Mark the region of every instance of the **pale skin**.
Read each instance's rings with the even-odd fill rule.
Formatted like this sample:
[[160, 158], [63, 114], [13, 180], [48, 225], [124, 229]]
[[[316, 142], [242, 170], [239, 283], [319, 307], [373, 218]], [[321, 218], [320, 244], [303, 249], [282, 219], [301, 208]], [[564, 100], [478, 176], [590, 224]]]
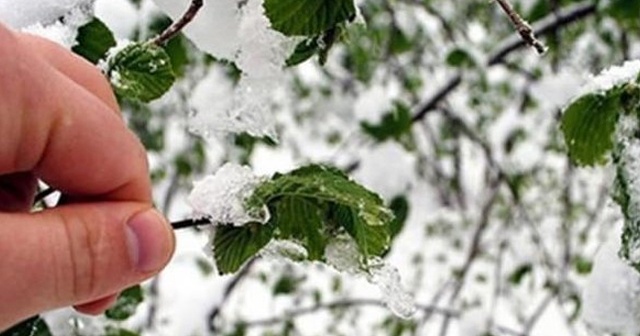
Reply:
[[[166, 265], [174, 249], [174, 236], [166, 220], [152, 206], [150, 181], [145, 151], [138, 139], [129, 131], [120, 115], [118, 105], [107, 81], [95, 67], [55, 44], [33, 36], [13, 32], [0, 24], [0, 332], [32, 315], [55, 308], [73, 306], [82, 313], [99, 314], [112, 305], [120, 290], [155, 275]], [[30, 212], [38, 178], [66, 194], [66, 204], [34, 214]]]

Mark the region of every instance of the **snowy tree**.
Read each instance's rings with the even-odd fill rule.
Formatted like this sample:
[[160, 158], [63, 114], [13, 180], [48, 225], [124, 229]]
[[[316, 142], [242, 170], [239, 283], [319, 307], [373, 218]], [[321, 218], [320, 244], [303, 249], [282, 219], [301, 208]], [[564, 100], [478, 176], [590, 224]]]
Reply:
[[[124, 292], [114, 308], [93, 319], [65, 310], [45, 313], [5, 333], [9, 335], [604, 335], [640, 335], [640, 238], [639, 131], [640, 91], [640, 2], [627, 0], [505, 0], [489, 1], [395, 0], [61, 0], [17, 1], [0, 0], [0, 20], [11, 27], [54, 39], [101, 68], [113, 86], [129, 125], [145, 143], [151, 164], [156, 203], [177, 228], [178, 250], [170, 266], [154, 280]], [[43, 192], [39, 207], [55, 206], [55, 196]]]

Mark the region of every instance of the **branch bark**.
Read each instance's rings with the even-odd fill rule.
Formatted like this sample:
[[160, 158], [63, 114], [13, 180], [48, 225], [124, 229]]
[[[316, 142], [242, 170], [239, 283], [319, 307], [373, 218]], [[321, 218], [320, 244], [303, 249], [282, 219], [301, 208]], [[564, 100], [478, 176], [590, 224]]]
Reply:
[[[590, 1], [584, 1], [567, 7], [538, 21], [532, 25], [534, 34], [541, 36], [548, 35], [561, 28], [590, 16], [597, 12], [597, 6]], [[413, 122], [417, 122], [423, 119], [430, 113], [436, 110], [440, 102], [447, 98], [453, 91], [459, 87], [462, 82], [462, 74], [458, 73], [445, 84], [442, 89], [438, 90], [434, 95], [418, 107], [412, 119]], [[502, 42], [500, 47], [496, 50], [488, 60], [486, 66], [490, 67], [503, 62], [506, 57], [513, 52], [526, 46], [526, 42], [516, 36], [511, 36]]]
[[151, 40], [150, 42], [156, 45], [161, 46], [165, 44], [181, 32], [195, 17], [203, 5], [204, 0], [192, 0], [190, 5], [182, 17], [177, 20], [170, 26], [159, 35]]

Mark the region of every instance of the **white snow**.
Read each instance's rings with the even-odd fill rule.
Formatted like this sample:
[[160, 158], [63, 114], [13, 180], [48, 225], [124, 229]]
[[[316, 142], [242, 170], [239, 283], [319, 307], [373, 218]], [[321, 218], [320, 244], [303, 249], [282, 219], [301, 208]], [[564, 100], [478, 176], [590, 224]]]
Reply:
[[329, 241], [325, 249], [325, 259], [328, 265], [333, 266], [336, 270], [350, 274], [356, 274], [361, 273], [361, 256], [356, 243], [352, 238], [346, 235], [340, 235]]
[[392, 93], [389, 89], [382, 85], [378, 85], [367, 89], [366, 91], [361, 94], [354, 104], [353, 110], [359, 121], [365, 121], [369, 123], [376, 124], [381, 122], [384, 115], [392, 111], [393, 105], [393, 95], [397, 96], [397, 92]]
[[479, 307], [475, 307], [465, 311], [461, 316], [458, 328], [458, 336], [482, 336], [487, 335], [489, 325], [490, 317], [490, 312], [485, 309]]
[[596, 76], [590, 76], [587, 82], [581, 90], [582, 94], [606, 91], [616, 86], [621, 85], [634, 80], [637, 79], [640, 72], [640, 60], [631, 60], [626, 62], [619, 66], [613, 66], [604, 70]]
[[417, 159], [397, 142], [393, 141], [388, 141], [362, 152], [361, 166], [366, 167], [377, 167], [377, 169], [360, 169], [355, 172], [353, 176], [359, 182], [375, 191], [388, 200], [403, 194], [416, 182], [415, 169]]
[[5, 0], [0, 0], [0, 22], [1, 22], [15, 29], [25, 28], [38, 23], [45, 25], [51, 24], [68, 13], [73, 9], [79, 6], [84, 5], [91, 4], [93, 0], [33, 0], [27, 1]]
[[194, 211], [196, 216], [207, 217], [217, 224], [232, 224], [236, 226], [241, 226], [250, 222], [260, 222], [265, 223], [268, 219], [268, 214], [266, 208], [264, 212], [264, 217], [259, 218], [248, 213], [244, 204], [246, 198], [250, 196], [255, 188], [262, 180], [260, 177], [255, 176], [250, 168], [231, 163], [227, 163], [218, 170], [215, 174], [207, 176], [204, 179], [194, 183], [194, 187], [188, 197], [188, 201]]
[[[69, 49], [75, 45], [78, 28], [90, 20], [93, 11], [92, 6], [93, 2], [89, 0], [75, 1], [45, 1], [11, 2], [11, 6], [9, 1], [0, 1], [0, 21], [15, 29], [45, 38], [57, 43]], [[33, 5], [38, 6], [38, 10], [33, 10]]]
[[607, 243], [601, 247], [596, 256], [592, 273], [589, 275], [583, 299], [583, 307], [582, 318], [595, 329], [601, 332], [629, 335], [637, 335], [640, 331], [640, 274], [619, 258], [617, 253], [620, 246], [619, 235], [614, 235]]
[[267, 259], [274, 259], [279, 260], [283, 259], [287, 260], [300, 261], [308, 259], [308, 251], [301, 245], [293, 241], [287, 240], [278, 240], [274, 239], [267, 244], [260, 252], [259, 255]]
[[111, 30], [116, 38], [117, 39], [130, 39], [132, 36], [137, 26], [138, 16], [137, 10], [130, 1], [124, 0], [96, 0], [95, 5], [95, 16], [104, 22]]
[[51, 24], [46, 26], [39, 23], [34, 24], [20, 30], [23, 32], [31, 34], [36, 35], [57, 43], [69, 49], [75, 45], [76, 41], [76, 37], [77, 31], [67, 25], [65, 25], [60, 22], [55, 22]]
[[368, 281], [377, 286], [382, 294], [382, 299], [386, 305], [396, 316], [407, 319], [411, 317], [418, 310], [413, 297], [402, 285], [400, 274], [396, 268], [380, 258], [373, 258], [369, 263], [369, 272]]
[[[239, 39], [238, 32], [241, 19], [237, 0], [217, 0], [215, 1], [204, 1], [204, 4], [197, 16], [186, 28], [183, 32], [190, 39], [202, 50], [218, 58], [229, 59], [233, 59], [238, 48]], [[169, 15], [174, 20], [182, 16], [191, 2], [190, 0], [154, 0], [160, 9]]]
[[341, 272], [352, 275], [364, 277], [372, 284], [377, 286], [381, 294], [381, 299], [389, 309], [392, 312], [397, 316], [403, 318], [410, 318], [417, 310], [413, 296], [403, 288], [400, 275], [397, 269], [382, 259], [377, 257], [364, 260], [355, 241], [349, 236], [345, 234], [333, 238], [328, 244], [325, 249], [325, 259], [328, 264]]
[[[286, 60], [295, 45], [294, 41], [271, 29], [269, 21], [264, 15], [262, 1], [249, 1], [241, 6], [235, 0], [223, 0], [206, 3], [190, 25], [184, 31], [187, 37], [191, 39], [197, 47], [217, 58], [232, 61], [242, 72], [242, 76], [232, 96], [231, 104], [221, 108], [219, 103], [213, 99], [204, 100], [202, 94], [194, 103], [196, 117], [192, 118], [189, 125], [193, 132], [203, 135], [246, 132], [258, 136], [268, 136], [275, 138], [275, 125], [271, 109], [271, 101], [274, 90], [278, 88], [284, 75], [282, 70]], [[159, 7], [174, 19], [179, 18], [188, 6], [189, 1], [154, 0]]]

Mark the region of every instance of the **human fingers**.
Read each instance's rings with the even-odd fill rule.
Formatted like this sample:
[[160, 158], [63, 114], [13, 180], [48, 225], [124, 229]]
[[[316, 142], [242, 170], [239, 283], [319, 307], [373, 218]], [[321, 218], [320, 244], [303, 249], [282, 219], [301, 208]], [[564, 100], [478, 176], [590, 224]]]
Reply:
[[64, 75], [68, 77], [80, 86], [93, 94], [114, 111], [119, 112], [118, 104], [112, 89], [102, 73], [94, 65], [89, 63], [80, 57], [71, 53], [58, 44], [40, 37], [28, 34], [18, 34], [17, 37], [22, 44], [24, 44], [48, 63]]
[[[86, 88], [89, 84], [83, 82], [84, 87], [59, 71], [18, 39], [14, 33], [0, 26], [0, 57], [5, 63], [0, 69], [0, 117], [0, 132], [3, 136], [3, 142], [0, 148], [0, 175], [16, 172], [31, 171], [50, 185], [73, 196], [92, 197], [103, 200], [131, 200], [151, 202], [150, 185], [145, 151], [139, 141], [125, 126], [121, 118], [101, 99]], [[96, 77], [87, 80], [105, 81]]]
[[37, 187], [37, 181], [31, 172], [21, 172], [0, 176], [0, 211], [5, 212], [28, 212], [31, 208]]
[[19, 320], [48, 309], [92, 302], [84, 307], [86, 312], [95, 313], [104, 307], [105, 297], [155, 274], [166, 264], [173, 251], [175, 242], [169, 226], [163, 217], [144, 203], [113, 202], [107, 203], [68, 205], [34, 214], [0, 213], [0, 270], [0, 282], [1, 286], [0, 295], [0, 331]]
[[119, 294], [112, 294], [105, 297], [92, 301], [92, 302], [75, 305], [74, 308], [79, 312], [84, 314], [93, 315], [98, 315], [103, 313], [116, 302]]

